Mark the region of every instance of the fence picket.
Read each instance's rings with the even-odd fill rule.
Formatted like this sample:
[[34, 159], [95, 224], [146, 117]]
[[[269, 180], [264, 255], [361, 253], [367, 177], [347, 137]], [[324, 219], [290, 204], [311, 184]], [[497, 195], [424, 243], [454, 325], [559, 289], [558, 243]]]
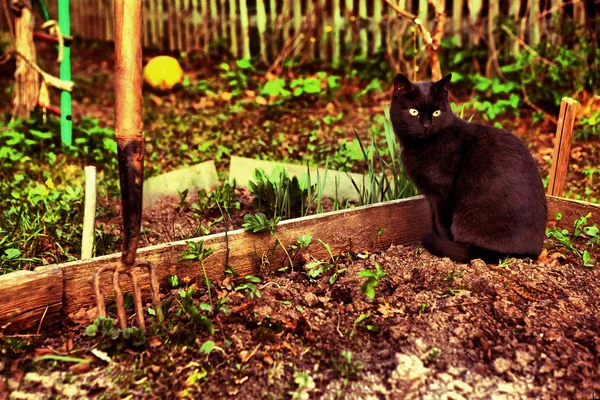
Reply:
[[[143, 0], [143, 39], [144, 46], [186, 51], [201, 50], [208, 53], [210, 43], [222, 41], [236, 58], [258, 56], [266, 64], [287, 45], [293, 47], [293, 56], [301, 58], [300, 62], [316, 57], [335, 66], [340, 66], [342, 58], [350, 60], [357, 54], [367, 56], [382, 51], [400, 55], [411, 39], [406, 36], [411, 22], [398, 17], [387, 5], [384, 0]], [[448, 34], [458, 46], [478, 46], [483, 35], [496, 40], [484, 43], [490, 47], [502, 37], [498, 32], [496, 21], [503, 16], [513, 21], [512, 29], [515, 35], [533, 47], [545, 40], [554, 45], [559, 44], [561, 38], [556, 24], [560, 22], [556, 12], [540, 17], [542, 12], [558, 9], [565, 0], [511, 0], [505, 5], [489, 0], [446, 0], [449, 12]], [[88, 0], [71, 2], [71, 22], [73, 34], [82, 38], [109, 41], [113, 39], [113, 0]], [[393, 0], [399, 7], [416, 15], [432, 29], [430, 18], [433, 14], [428, 0]], [[573, 4], [573, 18], [581, 30], [585, 22], [585, 2], [579, 1]], [[511, 39], [510, 44], [504, 51], [516, 56], [521, 48], [516, 40]], [[49, 2], [48, 6], [52, 16], [56, 14], [56, 2]], [[251, 37], [258, 37], [259, 46], [251, 46]], [[7, 29], [5, 21], [0, 21], [0, 30]], [[308, 35], [306, 39], [299, 38], [299, 32]], [[295, 43], [289, 43], [295, 37]]]

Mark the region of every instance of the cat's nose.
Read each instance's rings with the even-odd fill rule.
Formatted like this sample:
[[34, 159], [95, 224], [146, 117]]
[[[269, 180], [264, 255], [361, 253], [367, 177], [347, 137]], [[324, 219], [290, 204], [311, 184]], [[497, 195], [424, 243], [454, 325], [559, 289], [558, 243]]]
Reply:
[[431, 126], [431, 121], [427, 120], [423, 122], [423, 126], [426, 130], [427, 129]]

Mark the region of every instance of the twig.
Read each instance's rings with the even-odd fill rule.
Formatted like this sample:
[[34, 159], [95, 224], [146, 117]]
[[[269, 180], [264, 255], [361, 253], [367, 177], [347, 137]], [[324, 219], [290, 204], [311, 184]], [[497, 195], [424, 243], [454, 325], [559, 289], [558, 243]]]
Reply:
[[40, 333], [41, 328], [47, 312], [49, 308], [49, 306], [48, 305], [45, 309], [43, 314], [40, 320], [36, 334], [39, 335]]
[[[570, 0], [572, 1], [567, 1], [562, 3], [547, 10], [542, 13], [534, 20], [528, 22], [525, 28], [525, 30], [531, 26], [533, 24], [539, 21], [549, 14], [553, 13], [558, 10], [567, 6], [575, 4], [580, 2], [583, 0]], [[595, 2], [598, 3], [598, 1]]]
[[385, 0], [388, 5], [397, 13], [402, 16], [408, 19], [410, 19], [414, 21], [418, 17], [411, 13], [401, 9], [393, 2], [390, 0]]
[[281, 286], [277, 283], [274, 281], [269, 282], [265, 283], [261, 288], [260, 286], [260, 290], [262, 290], [268, 286], [273, 285], [277, 286], [277, 288], [281, 289]]
[[428, 0], [428, 3], [435, 9], [435, 19], [436, 23], [433, 32], [429, 31], [425, 25], [418, 17], [400, 8], [390, 0], [385, 0], [388, 5], [397, 13], [401, 16], [412, 20], [417, 27], [420, 33], [429, 57], [432, 79], [436, 80], [441, 79], [441, 71], [437, 51], [440, 45], [444, 30], [444, 26], [446, 21], [445, 8], [444, 2], [440, 0]]
[[551, 66], [555, 66], [557, 65], [553, 62], [543, 57], [532, 48], [528, 45], [520, 38], [507, 28], [506, 25], [502, 25], [501, 27], [504, 32], [505, 32], [514, 39], [526, 50], [535, 57], [537, 58], [544, 63]]
[[340, 330], [340, 326], [341, 318], [339, 312], [336, 311], [337, 317], [338, 317], [337, 321], [336, 330], [340, 336], [340, 337], [344, 337], [344, 336]]

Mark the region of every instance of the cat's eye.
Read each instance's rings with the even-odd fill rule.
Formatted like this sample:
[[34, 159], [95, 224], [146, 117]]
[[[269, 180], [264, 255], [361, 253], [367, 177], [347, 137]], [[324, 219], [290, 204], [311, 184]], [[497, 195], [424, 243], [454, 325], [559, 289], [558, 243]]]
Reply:
[[409, 109], [409, 113], [414, 116], [417, 116], [419, 114], [418, 110], [414, 109]]
[[434, 116], [432, 117], [438, 117], [441, 113], [441, 111], [439, 110], [435, 110], [437, 111], [434, 111], [432, 115]]

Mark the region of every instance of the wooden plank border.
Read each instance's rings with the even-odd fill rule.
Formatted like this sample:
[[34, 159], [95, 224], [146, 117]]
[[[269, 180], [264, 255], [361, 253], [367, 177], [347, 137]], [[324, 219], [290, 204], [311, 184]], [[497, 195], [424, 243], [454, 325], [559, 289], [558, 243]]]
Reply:
[[[409, 199], [399, 200], [285, 221], [277, 225], [277, 233], [284, 244], [293, 244], [301, 234], [310, 234], [315, 239], [307, 251], [315, 257], [327, 257], [327, 251], [315, 241], [318, 238], [329, 244], [335, 254], [348, 250], [373, 252], [387, 248], [392, 244], [411, 244], [417, 241], [430, 224], [429, 208], [421, 195]], [[38, 268], [34, 271], [20, 271], [0, 276], [0, 327], [6, 327], [2, 332], [36, 330], [43, 318], [43, 328], [59, 324], [61, 313], [69, 314], [94, 305], [95, 301], [91, 285], [91, 274], [100, 266], [117, 264], [120, 259], [120, 253], [91, 259]], [[275, 240], [269, 233], [251, 234], [239, 229], [226, 234], [222, 233], [191, 239], [192, 242], [204, 241], [205, 246], [215, 249], [213, 253], [205, 262], [208, 275], [215, 280], [224, 276], [226, 252], [229, 248], [229, 262], [241, 275], [256, 274], [263, 255], [268, 254], [273, 267], [280, 265], [284, 257], [282, 250], [274, 246]], [[202, 272], [198, 263], [188, 261], [180, 262], [181, 253], [188, 247], [185, 240], [138, 249], [138, 261], [152, 262], [156, 267], [159, 282], [164, 282], [168, 275], [175, 274], [182, 278], [194, 278]], [[549, 220], [553, 220], [557, 212], [564, 214], [560, 225], [572, 229], [572, 223], [578, 216], [593, 212], [590, 223], [600, 223], [600, 205], [548, 196]], [[108, 297], [112, 292], [112, 285], [108, 281], [103, 283], [103, 291]], [[148, 276], [140, 272], [140, 280], [143, 287], [148, 287]], [[386, 228], [382, 235], [376, 234], [380, 228]]]
[[58, 325], [61, 316], [63, 295], [63, 271], [60, 265], [38, 267], [33, 271], [18, 271], [0, 276], [0, 328], [0, 332], [9, 333], [47, 328]]

